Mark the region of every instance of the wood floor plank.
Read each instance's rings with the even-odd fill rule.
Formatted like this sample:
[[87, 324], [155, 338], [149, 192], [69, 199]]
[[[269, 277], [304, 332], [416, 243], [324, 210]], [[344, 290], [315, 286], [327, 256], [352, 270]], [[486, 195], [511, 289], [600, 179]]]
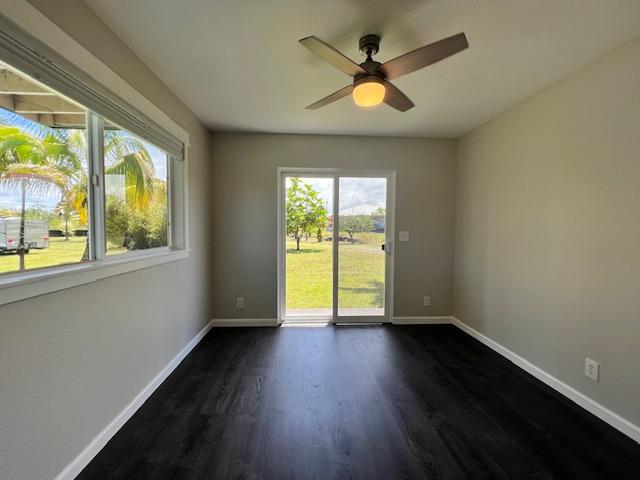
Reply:
[[82, 472], [78, 479], [352, 479], [640, 479], [640, 446], [453, 326], [382, 326], [364, 327], [213, 329]]

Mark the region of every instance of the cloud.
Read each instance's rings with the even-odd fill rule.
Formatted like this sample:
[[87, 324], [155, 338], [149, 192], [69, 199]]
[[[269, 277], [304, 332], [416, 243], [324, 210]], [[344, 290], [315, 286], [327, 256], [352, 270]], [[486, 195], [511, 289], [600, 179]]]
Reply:
[[340, 214], [353, 214], [370, 213], [380, 207], [385, 208], [386, 204], [386, 178], [340, 178]]
[[[369, 214], [381, 207], [386, 208], [386, 178], [364, 178], [344, 177], [340, 179], [340, 214]], [[326, 203], [330, 212], [333, 213], [333, 178], [326, 178], [300, 177], [302, 181], [313, 186], [319, 193]], [[287, 178], [287, 186], [290, 184]]]

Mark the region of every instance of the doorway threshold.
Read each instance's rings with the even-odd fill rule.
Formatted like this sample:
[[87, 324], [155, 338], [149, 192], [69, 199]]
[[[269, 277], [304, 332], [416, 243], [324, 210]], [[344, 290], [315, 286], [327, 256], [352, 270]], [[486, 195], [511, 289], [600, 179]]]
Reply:
[[330, 322], [319, 322], [284, 322], [279, 326], [281, 327], [294, 328], [292, 327], [299, 328], [297, 327], [304, 328], [315, 328], [328, 327], [334, 325]]
[[343, 326], [347, 327], [352, 326], [381, 326], [383, 322], [339, 322], [334, 324], [337, 326]]

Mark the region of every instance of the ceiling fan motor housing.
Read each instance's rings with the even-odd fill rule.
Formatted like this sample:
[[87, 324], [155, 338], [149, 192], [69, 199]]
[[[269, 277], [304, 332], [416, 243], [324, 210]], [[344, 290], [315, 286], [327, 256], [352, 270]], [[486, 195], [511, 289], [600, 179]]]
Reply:
[[359, 43], [359, 49], [362, 55], [368, 56], [372, 56], [376, 54], [379, 50], [380, 36], [373, 34], [368, 34], [360, 38]]

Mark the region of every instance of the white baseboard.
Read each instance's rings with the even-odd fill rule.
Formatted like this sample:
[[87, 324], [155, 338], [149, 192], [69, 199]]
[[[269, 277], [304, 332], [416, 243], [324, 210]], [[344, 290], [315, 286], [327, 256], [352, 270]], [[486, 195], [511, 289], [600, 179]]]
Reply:
[[[279, 323], [277, 319], [264, 318], [260, 319], [212, 319], [213, 327], [254, 327], [277, 326]], [[393, 317], [392, 324], [405, 325], [410, 325], [449, 324], [453, 322], [450, 316], [406, 316], [404, 317]], [[312, 321], [303, 322], [289, 321], [288, 324], [291, 325], [297, 323], [313, 323]], [[318, 322], [323, 324], [328, 322]]]
[[237, 319], [212, 319], [212, 327], [273, 327], [278, 326], [279, 323], [277, 319], [264, 318], [260, 319], [250, 319], [241, 318]]
[[84, 450], [56, 476], [55, 480], [73, 480], [100, 451], [107, 443], [118, 431], [133, 415], [191, 351], [205, 336], [213, 326], [213, 322], [209, 322], [156, 376], [104, 429], [94, 438]]
[[466, 333], [475, 338], [535, 377], [574, 402], [586, 410], [634, 440], [640, 444], [640, 427], [608, 409], [582, 393], [548, 373], [517, 354], [469, 326], [455, 317], [451, 317], [452, 323]]
[[448, 324], [452, 323], [452, 318], [449, 316], [406, 316], [402, 317], [393, 317], [392, 323], [398, 325], [419, 325], [442, 324]]

